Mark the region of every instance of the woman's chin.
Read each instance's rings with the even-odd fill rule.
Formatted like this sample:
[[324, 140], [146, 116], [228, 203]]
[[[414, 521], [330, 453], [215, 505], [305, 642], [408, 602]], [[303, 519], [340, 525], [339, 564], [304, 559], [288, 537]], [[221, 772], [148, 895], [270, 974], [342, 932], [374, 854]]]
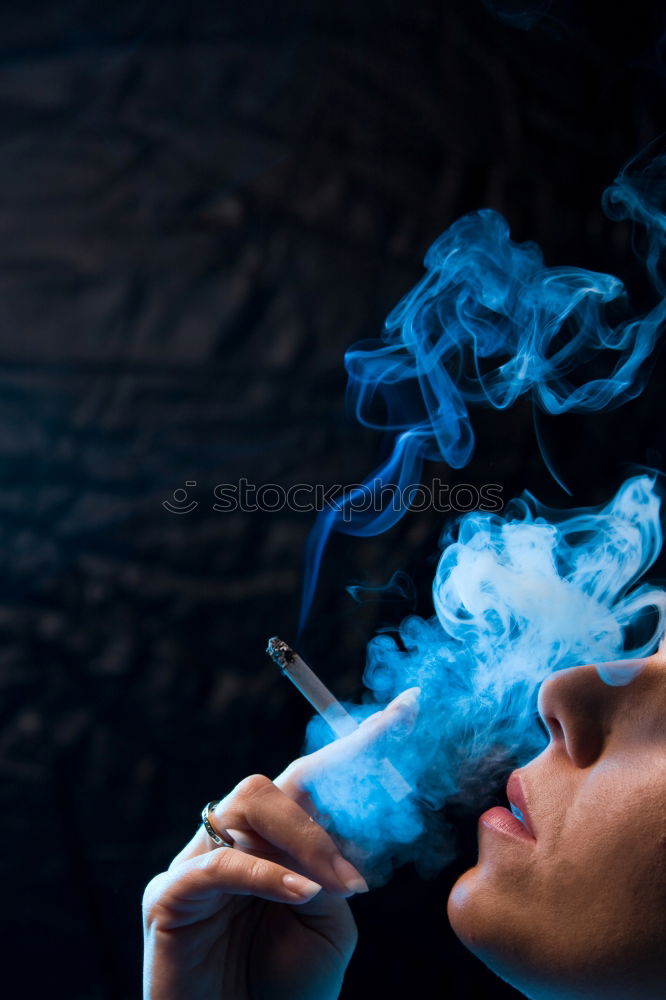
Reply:
[[483, 946], [485, 920], [478, 903], [479, 888], [478, 883], [478, 865], [462, 874], [454, 884], [449, 895], [447, 905], [447, 913], [450, 924], [455, 934], [467, 948], [480, 957], [479, 951]]
[[447, 914], [452, 929], [461, 942], [494, 973], [529, 997], [548, 997], [547, 989], [541, 992], [535, 982], [540, 977], [531, 975], [532, 965], [528, 956], [524, 955], [512, 931], [515, 927], [515, 922], [502, 905], [502, 898], [497, 898], [492, 886], [484, 877], [483, 868], [478, 865], [462, 874], [451, 889], [447, 904]]

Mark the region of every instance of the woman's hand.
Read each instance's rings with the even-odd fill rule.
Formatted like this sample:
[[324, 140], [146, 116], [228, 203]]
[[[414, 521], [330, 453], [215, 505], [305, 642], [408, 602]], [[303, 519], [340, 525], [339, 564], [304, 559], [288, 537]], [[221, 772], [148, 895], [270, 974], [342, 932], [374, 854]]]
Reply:
[[217, 848], [202, 827], [166, 871], [149, 882], [144, 895], [144, 1000], [334, 1000], [339, 994], [343, 977], [356, 943], [356, 927], [346, 899], [352, 894], [368, 890], [362, 876], [341, 854], [334, 841], [313, 818], [315, 810], [306, 789], [319, 770], [340, 766], [381, 739], [396, 725], [402, 732], [417, 712], [414, 688], [365, 721], [355, 732], [290, 765], [274, 782], [258, 774], [245, 779], [216, 807], [210, 818], [216, 830], [229, 832], [236, 846]]

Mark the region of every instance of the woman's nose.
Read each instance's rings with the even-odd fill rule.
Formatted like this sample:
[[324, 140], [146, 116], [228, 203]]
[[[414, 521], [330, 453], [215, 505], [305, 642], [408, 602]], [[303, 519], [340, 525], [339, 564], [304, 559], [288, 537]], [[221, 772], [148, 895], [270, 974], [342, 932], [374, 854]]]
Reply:
[[603, 682], [594, 666], [582, 666], [559, 671], [543, 682], [539, 693], [538, 710], [551, 736], [551, 743], [562, 746], [576, 767], [583, 768], [592, 765], [602, 753], [616, 702], [622, 695], [623, 688], [611, 688]]

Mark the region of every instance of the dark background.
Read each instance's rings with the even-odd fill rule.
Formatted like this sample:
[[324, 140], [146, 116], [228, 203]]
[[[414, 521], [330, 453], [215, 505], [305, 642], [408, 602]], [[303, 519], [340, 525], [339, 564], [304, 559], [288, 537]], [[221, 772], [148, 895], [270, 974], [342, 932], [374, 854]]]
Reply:
[[[295, 636], [304, 545], [313, 515], [294, 513], [214, 513], [213, 487], [222, 482], [345, 484], [363, 478], [379, 458], [379, 435], [357, 427], [344, 410], [343, 350], [358, 338], [377, 335], [387, 312], [421, 274], [424, 250], [461, 212], [490, 205], [507, 215], [515, 238], [539, 241], [549, 264], [576, 264], [621, 275], [641, 310], [653, 300], [627, 226], [604, 220], [599, 196], [628, 158], [663, 129], [663, 87], [657, 47], [664, 30], [659, 3], [610, 4], [599, 21], [589, 5], [557, 3], [526, 32], [474, 0], [406, 0], [158, 3], [63, 3], [24, 3], [3, 11], [0, 38], [0, 667], [3, 929], [2, 996], [111, 1000], [140, 995], [141, 889], [193, 833], [201, 806], [253, 771], [274, 775], [299, 752], [309, 709], [263, 656], [268, 635]], [[426, 470], [449, 482], [500, 483], [506, 500], [526, 487], [554, 506], [605, 502], [636, 462], [660, 463], [665, 412], [663, 366], [659, 359], [643, 397], [609, 415], [542, 419], [541, 430], [555, 465], [574, 494], [570, 500], [547, 474], [537, 449], [529, 403], [474, 418], [480, 444], [470, 468], [454, 475], [442, 466]], [[474, 856], [474, 819], [461, 819], [461, 859], [433, 881], [402, 869], [390, 885], [354, 902], [362, 939], [342, 996], [432, 994], [431, 975], [445, 996], [516, 997], [458, 945], [445, 920], [445, 901], [453, 878]], [[333, 537], [302, 649], [341, 698], [360, 694], [365, 645], [378, 625], [398, 622], [410, 608], [385, 602], [355, 604], [344, 589], [347, 583], [381, 584], [398, 568], [412, 574], [426, 616], [442, 516], [419, 513], [377, 540]], [[161, 504], [188, 479], [199, 508], [189, 515], [170, 515]]]

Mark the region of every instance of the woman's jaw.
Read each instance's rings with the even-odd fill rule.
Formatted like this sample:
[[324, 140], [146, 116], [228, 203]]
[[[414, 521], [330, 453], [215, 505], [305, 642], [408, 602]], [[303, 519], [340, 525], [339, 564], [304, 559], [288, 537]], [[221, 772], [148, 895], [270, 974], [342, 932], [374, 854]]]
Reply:
[[511, 776], [506, 790], [512, 811], [495, 807], [479, 818], [479, 861], [456, 882], [449, 897], [448, 914], [454, 931], [488, 966], [527, 995], [542, 1000], [596, 998], [610, 1000], [663, 997], [666, 912], [666, 660], [662, 652], [649, 659], [643, 671], [626, 687], [605, 686], [594, 667], [573, 668], [552, 676], [542, 687], [539, 709], [552, 737], [549, 746], [534, 760]]

